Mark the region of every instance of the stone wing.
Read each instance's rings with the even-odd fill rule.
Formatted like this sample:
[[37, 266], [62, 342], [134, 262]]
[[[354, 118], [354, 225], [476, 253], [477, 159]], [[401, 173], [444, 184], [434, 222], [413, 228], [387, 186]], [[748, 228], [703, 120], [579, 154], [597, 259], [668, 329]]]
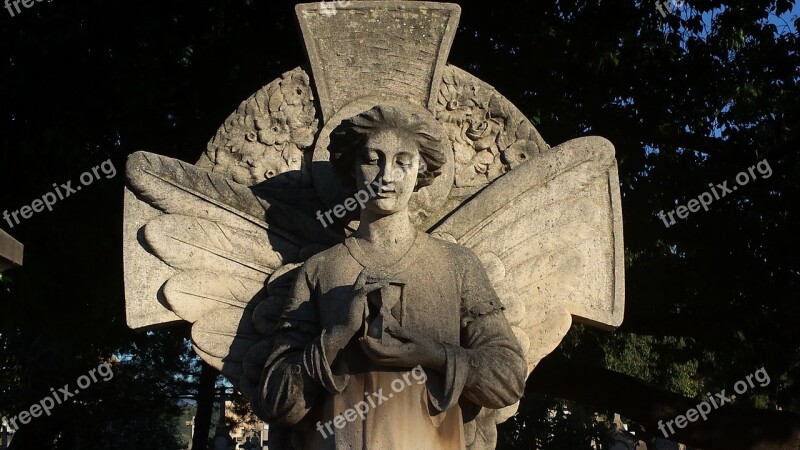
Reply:
[[506, 314], [526, 354], [530, 370], [557, 346], [570, 327], [572, 319], [598, 327], [613, 329], [621, 324], [624, 311], [624, 265], [619, 185], [613, 144], [601, 137], [587, 137], [566, 142], [525, 163], [494, 182], [459, 209], [432, 232], [471, 248], [483, 262], [495, 289], [506, 307]]
[[[466, 246], [474, 251], [483, 262], [493, 286], [506, 307], [505, 313], [525, 354], [530, 373], [542, 358], [554, 350], [570, 328], [573, 319], [603, 328], [614, 328], [621, 324], [624, 311], [624, 259], [619, 184], [613, 144], [601, 137], [587, 137], [566, 142], [521, 165], [495, 181], [456, 211], [433, 231], [434, 235]], [[474, 421], [464, 424], [469, 450], [490, 450], [495, 448], [497, 437], [496, 426], [514, 415], [519, 403], [499, 410], [483, 409]]]
[[271, 348], [270, 337], [272, 328], [282, 312], [296, 269], [301, 264], [304, 248], [324, 247], [340, 240], [334, 234], [321, 231], [319, 225], [276, 200], [256, 196], [250, 188], [192, 165], [159, 155], [137, 152], [130, 157], [127, 165], [128, 187], [125, 202], [125, 276], [128, 323], [132, 328], [145, 329], [181, 321], [192, 323], [192, 339], [195, 350], [206, 362], [219, 370], [249, 398], [255, 394], [264, 362]]

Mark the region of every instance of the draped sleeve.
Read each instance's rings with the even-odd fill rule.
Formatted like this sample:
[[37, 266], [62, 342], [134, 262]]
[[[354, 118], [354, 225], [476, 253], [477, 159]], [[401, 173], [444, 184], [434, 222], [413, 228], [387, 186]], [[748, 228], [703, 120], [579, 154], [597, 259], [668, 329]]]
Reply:
[[347, 375], [333, 375], [330, 362], [321, 343], [325, 337], [325, 330], [321, 328], [317, 303], [319, 298], [319, 287], [313, 281], [314, 261], [309, 260], [300, 269], [283, 313], [275, 331], [276, 335], [273, 350], [264, 367], [257, 406], [264, 419], [278, 425], [293, 425], [303, 419], [320, 395], [326, 391], [333, 394], [342, 392], [347, 383]]
[[461, 282], [461, 328], [460, 345], [444, 344], [447, 362], [444, 377], [444, 395], [432, 401], [437, 410], [444, 411], [463, 396], [476, 405], [493, 409], [498, 409], [514, 404], [522, 397], [527, 371], [527, 365], [522, 351], [510, 326], [503, 313], [504, 307], [496, 294], [480, 261], [472, 251], [462, 247], [463, 267]]

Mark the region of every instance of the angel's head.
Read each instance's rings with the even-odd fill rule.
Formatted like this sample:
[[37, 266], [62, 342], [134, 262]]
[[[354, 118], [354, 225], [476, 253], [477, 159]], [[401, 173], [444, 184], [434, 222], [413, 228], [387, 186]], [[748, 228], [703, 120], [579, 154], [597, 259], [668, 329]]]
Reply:
[[360, 192], [374, 192], [365, 204], [366, 208], [378, 213], [387, 214], [406, 209], [412, 194], [420, 188], [430, 185], [441, 172], [441, 168], [446, 162], [445, 156], [451, 145], [441, 126], [430, 113], [412, 108], [378, 105], [341, 123], [331, 134], [329, 148], [333, 170]]

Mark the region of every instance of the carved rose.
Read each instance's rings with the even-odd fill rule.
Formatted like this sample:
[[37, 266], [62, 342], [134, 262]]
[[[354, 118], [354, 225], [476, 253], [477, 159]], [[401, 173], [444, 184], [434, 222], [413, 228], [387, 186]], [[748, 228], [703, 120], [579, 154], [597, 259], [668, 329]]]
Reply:
[[539, 154], [546, 145], [530, 122], [504, 98], [488, 85], [484, 84], [470, 75], [452, 66], [447, 66], [444, 71], [435, 106], [435, 115], [454, 144], [455, 167], [455, 186], [460, 187], [474, 187], [485, 186], [500, 176]]
[[484, 150], [492, 148], [496, 144], [498, 136], [502, 129], [503, 124], [499, 121], [490, 117], [487, 111], [484, 115], [473, 116], [468, 119], [469, 126], [466, 131], [466, 136], [472, 141], [476, 150]]

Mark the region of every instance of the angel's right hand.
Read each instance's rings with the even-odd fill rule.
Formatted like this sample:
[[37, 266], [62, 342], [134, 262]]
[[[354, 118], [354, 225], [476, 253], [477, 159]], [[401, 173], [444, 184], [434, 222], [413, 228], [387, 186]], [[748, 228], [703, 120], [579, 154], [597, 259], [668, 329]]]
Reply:
[[386, 286], [388, 282], [369, 283], [366, 271], [362, 271], [359, 275], [354, 286], [354, 295], [347, 305], [345, 321], [334, 324], [326, 330], [326, 334], [327, 338], [322, 340], [325, 347], [326, 355], [333, 360], [341, 349], [343, 349], [364, 325], [368, 313], [367, 300], [367, 296], [372, 292], [380, 289]]

